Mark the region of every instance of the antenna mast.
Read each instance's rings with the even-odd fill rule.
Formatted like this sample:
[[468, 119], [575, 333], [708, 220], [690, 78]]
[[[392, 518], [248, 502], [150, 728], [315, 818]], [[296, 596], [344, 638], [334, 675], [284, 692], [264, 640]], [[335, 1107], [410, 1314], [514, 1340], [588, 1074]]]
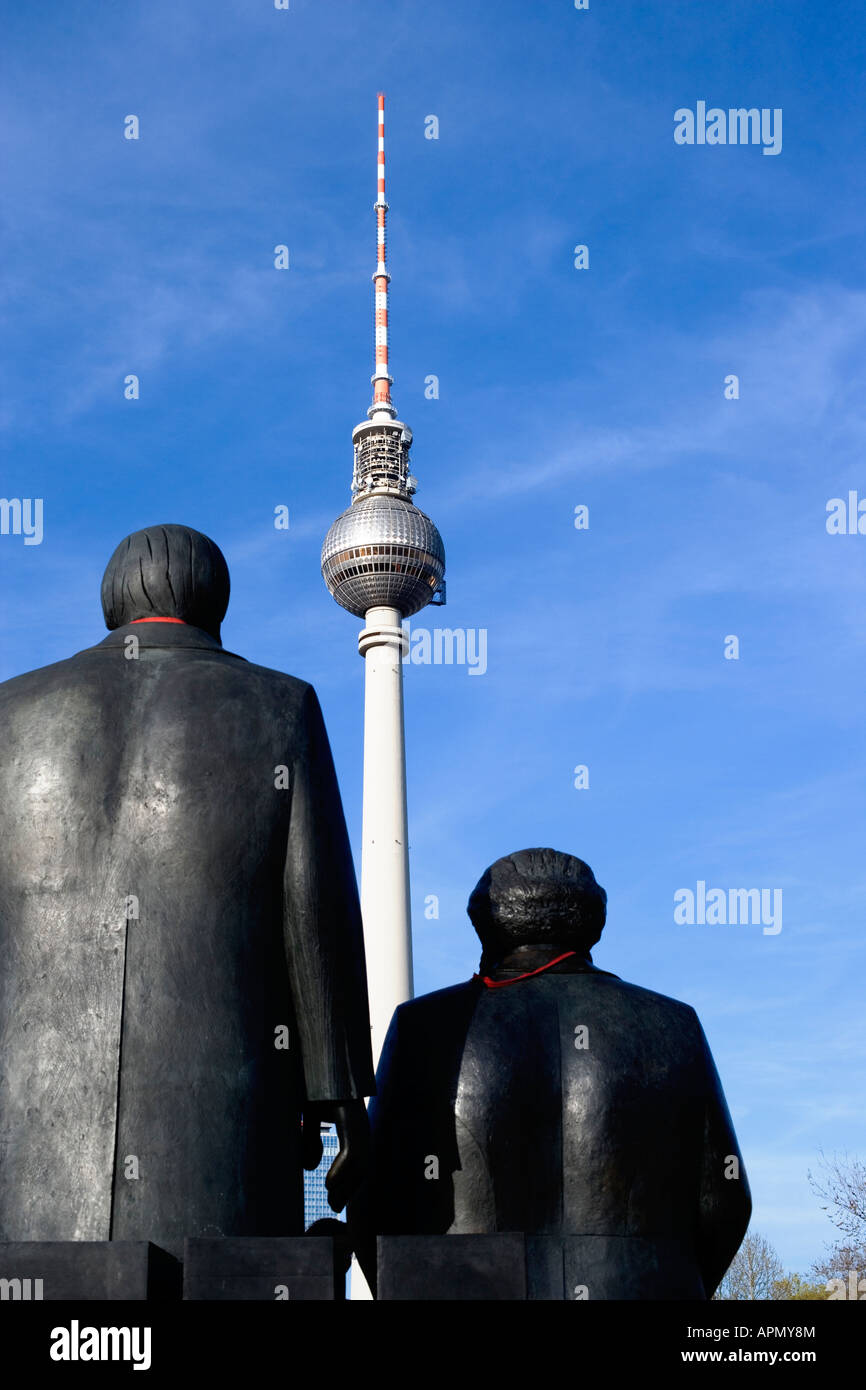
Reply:
[[391, 401], [390, 390], [393, 380], [389, 373], [388, 332], [389, 274], [386, 263], [386, 217], [388, 209], [385, 193], [385, 136], [384, 93], [378, 93], [377, 199], [374, 205], [377, 222], [377, 267], [373, 277], [375, 290], [375, 372], [371, 379], [374, 389], [373, 402], [367, 414], [372, 420], [378, 417], [395, 418], [396, 410]]

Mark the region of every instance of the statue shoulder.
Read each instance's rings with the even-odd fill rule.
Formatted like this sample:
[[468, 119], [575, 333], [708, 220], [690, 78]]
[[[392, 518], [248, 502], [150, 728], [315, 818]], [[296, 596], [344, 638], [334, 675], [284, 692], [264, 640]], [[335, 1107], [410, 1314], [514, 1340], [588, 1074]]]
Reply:
[[[299, 708], [317, 699], [315, 690], [309, 682], [288, 673], [264, 666], [242, 658], [231, 664], [231, 669], [237, 679], [258, 692], [264, 697], [268, 696], [282, 706], [288, 705]], [[228, 652], [225, 655], [230, 657], [234, 655]]]
[[0, 683], [0, 702], [12, 704], [19, 700], [23, 701], [39, 696], [44, 692], [53, 688], [62, 687], [66, 680], [74, 675], [76, 669], [77, 657], [73, 656], [48, 665], [23, 672]]
[[392, 1018], [392, 1030], [403, 1038], [432, 1030], [445, 1028], [450, 1023], [463, 1023], [471, 1016], [482, 990], [477, 980], [473, 979], [421, 995], [398, 1006]]
[[636, 1010], [668, 1015], [672, 1018], [678, 1018], [683, 1026], [700, 1026], [697, 1014], [694, 1008], [686, 1002], [625, 980], [608, 972], [599, 972], [599, 975], [592, 977], [604, 988], [619, 996], [626, 1003]]

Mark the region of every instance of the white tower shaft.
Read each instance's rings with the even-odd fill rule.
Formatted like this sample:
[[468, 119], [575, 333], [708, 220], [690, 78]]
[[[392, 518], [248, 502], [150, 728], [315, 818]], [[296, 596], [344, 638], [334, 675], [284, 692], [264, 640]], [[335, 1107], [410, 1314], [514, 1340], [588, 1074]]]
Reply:
[[376, 1065], [394, 1009], [412, 996], [413, 992], [402, 659], [406, 642], [398, 609], [379, 607], [368, 610], [358, 647], [365, 660], [365, 708], [361, 900], [365, 940], [373, 1054]]

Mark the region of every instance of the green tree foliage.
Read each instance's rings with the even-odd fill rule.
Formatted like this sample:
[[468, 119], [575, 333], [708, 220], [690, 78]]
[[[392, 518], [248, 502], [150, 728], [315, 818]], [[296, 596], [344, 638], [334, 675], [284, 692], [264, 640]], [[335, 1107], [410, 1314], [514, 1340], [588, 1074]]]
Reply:
[[771, 1298], [777, 1301], [826, 1301], [829, 1297], [829, 1292], [825, 1286], [825, 1282], [816, 1283], [808, 1281], [798, 1274], [792, 1272], [773, 1282]]

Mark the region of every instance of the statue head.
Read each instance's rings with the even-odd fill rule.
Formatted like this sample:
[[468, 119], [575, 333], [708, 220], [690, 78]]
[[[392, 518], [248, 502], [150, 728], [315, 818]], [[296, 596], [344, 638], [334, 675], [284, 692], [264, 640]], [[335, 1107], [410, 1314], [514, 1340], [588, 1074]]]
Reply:
[[520, 946], [550, 946], [587, 956], [601, 935], [606, 917], [606, 892], [597, 882], [590, 867], [576, 856], [546, 848], [523, 850], [499, 859], [485, 871], [469, 898], [467, 911], [483, 946], [482, 966], [488, 968]]
[[200, 628], [219, 640], [221, 623], [228, 605], [230, 586], [228, 567], [219, 547], [205, 535], [191, 528], [174, 524], [147, 527], [128, 536], [118, 545], [107, 566], [102, 583], [101, 596], [106, 625], [111, 630], [140, 618], [171, 617]]

